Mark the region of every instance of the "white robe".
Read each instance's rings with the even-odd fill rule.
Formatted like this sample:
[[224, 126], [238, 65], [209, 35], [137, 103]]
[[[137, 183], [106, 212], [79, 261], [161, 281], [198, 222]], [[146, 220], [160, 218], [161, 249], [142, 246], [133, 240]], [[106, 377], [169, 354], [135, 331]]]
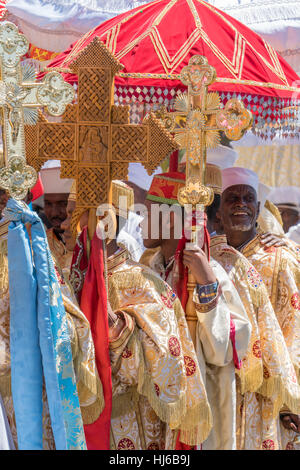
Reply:
[[[235, 325], [235, 346], [239, 360], [242, 360], [246, 353], [250, 339], [251, 327], [246, 311], [232, 282], [223, 267], [216, 260], [211, 260], [210, 264], [219, 283], [221, 291], [217, 304], [206, 312], [197, 312], [198, 318], [196, 337], [196, 351], [201, 371], [213, 416], [213, 428], [208, 438], [202, 445], [203, 450], [236, 450], [236, 390], [235, 367], [233, 359], [233, 349], [230, 337], [230, 319]], [[147, 263], [155, 271], [164, 277], [162, 269], [162, 255], [158, 250]], [[166, 280], [172, 288], [172, 280], [173, 276], [172, 270]], [[144, 259], [146, 264], [147, 257], [145, 255]]]
[[236, 450], [236, 388], [235, 367], [233, 359], [233, 349], [230, 337], [230, 318], [233, 322], [235, 327], [235, 347], [239, 360], [242, 360], [247, 350], [251, 333], [251, 326], [244, 307], [234, 286], [224, 269], [214, 259], [210, 263], [222, 291], [216, 307], [205, 313], [197, 312], [198, 320], [196, 342], [196, 351], [203, 378], [204, 378], [208, 397], [213, 416], [213, 428], [208, 438], [202, 445], [203, 450]]

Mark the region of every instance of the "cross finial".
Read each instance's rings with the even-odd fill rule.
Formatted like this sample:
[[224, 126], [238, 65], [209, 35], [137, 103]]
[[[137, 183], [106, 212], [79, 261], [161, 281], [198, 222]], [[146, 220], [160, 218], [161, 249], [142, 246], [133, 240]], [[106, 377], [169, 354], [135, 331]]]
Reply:
[[3, 22], [0, 26], [0, 49], [1, 67], [0, 96], [0, 105], [3, 109], [4, 161], [5, 167], [0, 170], [0, 187], [7, 189], [11, 196], [18, 200], [25, 197], [28, 190], [34, 185], [37, 178], [35, 170], [26, 164], [24, 124], [28, 123], [35, 124], [38, 118], [37, 108], [44, 106], [51, 115], [58, 116], [63, 114], [67, 105], [74, 100], [74, 88], [65, 82], [59, 73], [55, 72], [46, 75], [42, 83], [36, 83], [35, 70], [31, 67], [21, 68], [20, 58], [28, 51], [28, 42], [24, 35], [20, 34], [16, 26], [8, 22]]

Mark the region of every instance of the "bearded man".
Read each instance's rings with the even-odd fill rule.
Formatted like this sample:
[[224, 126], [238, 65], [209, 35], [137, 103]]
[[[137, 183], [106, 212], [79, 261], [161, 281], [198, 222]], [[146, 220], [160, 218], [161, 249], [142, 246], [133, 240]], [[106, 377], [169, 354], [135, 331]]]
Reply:
[[[290, 430], [283, 429], [279, 419], [279, 411], [286, 402], [293, 404], [299, 395], [299, 387], [293, 383], [292, 378], [295, 373], [279, 324], [268, 296], [267, 290], [259, 274], [244, 256], [227, 243], [226, 236], [222, 234], [222, 224], [218, 215], [222, 190], [222, 170], [218, 165], [206, 164], [205, 184], [213, 189], [215, 194], [213, 204], [206, 209], [208, 219], [207, 223], [211, 236], [210, 248], [212, 257], [219, 262], [226, 271], [238, 292], [252, 326], [251, 340], [240, 370], [236, 370], [237, 378], [237, 449], [242, 450], [281, 449], [292, 449], [296, 445], [292, 442], [296, 434]], [[268, 234], [262, 241], [268, 244], [282, 244], [282, 240]]]
[[[258, 183], [258, 177], [252, 170], [236, 167], [224, 169], [222, 175], [222, 194], [219, 214], [221, 219], [223, 228], [227, 238], [227, 243], [243, 254], [258, 271], [267, 289], [269, 298], [283, 334], [296, 375], [292, 374], [295, 381], [299, 378], [300, 351], [299, 336], [300, 307], [299, 298], [299, 284], [300, 274], [298, 261], [290, 249], [284, 246], [275, 246], [267, 247], [261, 243], [261, 235], [257, 229], [257, 220], [259, 213], [259, 203], [257, 199]], [[300, 422], [299, 415], [291, 412], [290, 408], [286, 407], [282, 409], [281, 422], [285, 428], [300, 433]], [[299, 408], [296, 400], [295, 409]]]

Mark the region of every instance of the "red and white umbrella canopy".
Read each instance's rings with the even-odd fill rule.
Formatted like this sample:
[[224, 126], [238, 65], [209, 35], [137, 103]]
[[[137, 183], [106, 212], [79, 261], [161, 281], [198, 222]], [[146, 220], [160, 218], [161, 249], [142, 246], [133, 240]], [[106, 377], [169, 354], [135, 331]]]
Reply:
[[[254, 129], [262, 135], [274, 134], [279, 127], [284, 134], [295, 132], [294, 107], [299, 102], [300, 92], [300, 78], [286, 62], [265, 40], [238, 21], [203, 0], [155, 0], [155, 1], [108, 20], [87, 33], [67, 50], [50, 62], [49, 67], [69, 68], [80, 51], [98, 36], [125, 67], [116, 78], [116, 99], [119, 103], [132, 104], [132, 117], [136, 120], [153, 106], [164, 105], [171, 109], [175, 94], [184, 89], [179, 76], [182, 69], [193, 55], [202, 55], [207, 57], [209, 64], [216, 68], [217, 79], [210, 89], [219, 91], [223, 103], [233, 97], [241, 98], [254, 115]], [[67, 81], [76, 82], [77, 76], [70, 74], [66, 74]]]

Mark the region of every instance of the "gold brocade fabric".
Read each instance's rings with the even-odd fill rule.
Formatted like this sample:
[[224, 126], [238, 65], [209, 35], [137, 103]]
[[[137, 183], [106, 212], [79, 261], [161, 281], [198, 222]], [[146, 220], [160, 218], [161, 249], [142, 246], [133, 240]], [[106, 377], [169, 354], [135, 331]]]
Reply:
[[[277, 341], [282, 353], [284, 342], [287, 347], [293, 368], [289, 367], [290, 372], [286, 376], [286, 387], [289, 387], [291, 399], [294, 395], [294, 408], [286, 399], [283, 408], [298, 414], [300, 401], [299, 391], [299, 312], [300, 308], [299, 297], [299, 265], [291, 249], [279, 248], [265, 248], [260, 242], [258, 235], [247, 245], [243, 248], [242, 252], [248, 259], [260, 274], [265, 285], [285, 341], [277, 335]], [[293, 431], [287, 431], [281, 424], [279, 419], [272, 421], [272, 411], [273, 399], [267, 399], [258, 394], [247, 393], [242, 396], [238, 395], [240, 400], [237, 427], [239, 448], [265, 449], [269, 450], [284, 449], [290, 450], [299, 448], [299, 445], [293, 442], [296, 435]], [[261, 343], [269, 336], [265, 333], [261, 337]], [[264, 375], [268, 376], [268, 371], [264, 371]], [[258, 443], [262, 441], [262, 446]]]
[[127, 325], [124, 332], [119, 339], [111, 343], [111, 355], [113, 378], [112, 445], [113, 449], [174, 449], [177, 429], [180, 429], [181, 441], [191, 445], [200, 444], [209, 434], [211, 427], [211, 413], [192, 341], [190, 337], [185, 318], [180, 302], [169, 286], [148, 268], [125, 258], [121, 252], [113, 259], [108, 259], [109, 300], [114, 311], [122, 311], [127, 319]]
[[69, 277], [71, 265], [73, 254], [73, 252], [68, 251], [62, 241], [58, 239], [54, 232], [53, 228], [46, 230], [49, 247], [51, 251], [58, 263], [63, 272], [65, 278], [68, 279]]
[[261, 244], [259, 234], [254, 239], [243, 248], [242, 252], [257, 270], [260, 274], [268, 290], [268, 294], [285, 339], [285, 341], [288, 349], [298, 377], [300, 366], [300, 297], [299, 293], [300, 271], [299, 263], [296, 257], [289, 248], [281, 247], [273, 247], [269, 248], [265, 247]]
[[279, 417], [274, 419], [272, 415], [273, 404], [271, 400], [257, 393], [248, 392], [243, 395], [237, 392], [237, 450], [299, 450], [299, 445], [294, 443], [295, 433], [287, 430], [281, 425]]
[[241, 393], [257, 391], [262, 395], [271, 399], [273, 403], [273, 417], [277, 415], [282, 406], [289, 404], [297, 414], [300, 409], [300, 389], [297, 383], [296, 374], [277, 319], [270, 301], [268, 297], [268, 293], [261, 276], [255, 268], [243, 255], [227, 244], [225, 236], [218, 236], [211, 239], [211, 254], [224, 268], [238, 291], [252, 325], [251, 339], [246, 357], [243, 361], [241, 370], [237, 372], [240, 378], [241, 386]]
[[[55, 265], [56, 273], [60, 284], [68, 322], [78, 392], [84, 424], [88, 424], [93, 422], [97, 419], [104, 407], [104, 401], [101, 383], [99, 379], [95, 364], [95, 355], [93, 342], [88, 321], [77, 306], [74, 296], [68, 286], [64, 281], [59, 267]], [[1, 234], [0, 241], [0, 352], [0, 392], [4, 403], [15, 446], [18, 447], [17, 442], [17, 435], [11, 390], [10, 371], [10, 333], [9, 329], [10, 321], [9, 297], [8, 267], [6, 234]], [[45, 389], [43, 392], [43, 448], [50, 450], [55, 448], [46, 394]]]

